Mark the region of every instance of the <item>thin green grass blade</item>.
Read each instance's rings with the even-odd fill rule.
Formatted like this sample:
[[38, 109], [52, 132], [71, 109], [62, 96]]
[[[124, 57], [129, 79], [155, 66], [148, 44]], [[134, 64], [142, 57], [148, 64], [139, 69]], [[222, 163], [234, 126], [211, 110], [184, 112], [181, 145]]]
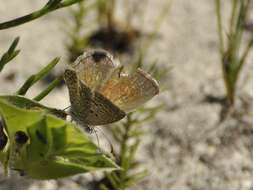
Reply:
[[61, 82], [62, 78], [57, 78], [51, 83], [50, 84], [50, 85], [38, 95], [34, 98], [33, 99], [33, 100], [38, 101], [42, 100], [42, 99], [50, 93], [57, 85]]
[[22, 86], [16, 93], [16, 94], [21, 95], [25, 95], [29, 88], [44, 76], [59, 62], [60, 58], [56, 58], [53, 60], [44, 68], [38, 73], [35, 75], [33, 75], [27, 79], [27, 81]]
[[224, 46], [223, 33], [222, 35], [223, 31], [223, 28], [221, 18], [220, 2], [220, 0], [215, 0], [216, 6], [217, 21], [218, 25], [218, 33], [220, 45], [220, 53], [222, 58], [223, 56], [225, 51], [224, 50]]
[[134, 184], [135, 184], [141, 180], [149, 175], [150, 174], [146, 171], [142, 172], [140, 172], [135, 175], [139, 177], [134, 177], [133, 179], [128, 181], [125, 183], [125, 187], [129, 187], [133, 185]]
[[117, 190], [118, 188], [118, 186], [116, 182], [113, 178], [111, 174], [112, 173], [105, 172], [106, 176], [110, 182], [110, 183], [114, 188], [115, 189]]
[[12, 54], [12, 51], [13, 53], [20, 39], [19, 37], [16, 37], [8, 50], [8, 54]]
[[104, 184], [101, 184], [100, 187], [102, 190], [111, 190], [104, 185]]
[[19, 41], [19, 37], [16, 37], [14, 40], [6, 53], [4, 53], [0, 60], [0, 72], [1, 72], [5, 65], [9, 62], [19, 54], [20, 50], [16, 50], [15, 52], [15, 49]]

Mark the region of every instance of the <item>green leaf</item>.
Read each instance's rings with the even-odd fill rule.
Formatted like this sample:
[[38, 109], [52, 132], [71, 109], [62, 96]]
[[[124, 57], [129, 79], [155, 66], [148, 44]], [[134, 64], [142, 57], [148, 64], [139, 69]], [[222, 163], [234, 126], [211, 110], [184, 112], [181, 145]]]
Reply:
[[134, 138], [139, 137], [145, 135], [150, 134], [150, 131], [136, 130], [135, 130], [131, 132], [129, 136], [131, 138], [133, 138], [136, 137]]
[[136, 140], [136, 142], [132, 145], [128, 147], [129, 151], [129, 155], [130, 156], [126, 157], [126, 165], [127, 166], [123, 167], [127, 169], [130, 168], [130, 166], [135, 154], [140, 143], [140, 140]]
[[15, 49], [19, 41], [19, 37], [16, 37], [12, 43], [10, 47], [6, 53], [4, 53], [0, 60], [0, 72], [1, 72], [5, 65], [15, 57], [17, 56], [20, 51], [21, 50], [16, 50], [15, 52]]
[[146, 171], [141, 171], [143, 172], [139, 172], [129, 176], [127, 176], [128, 179], [132, 179], [130, 180], [129, 180], [125, 183], [125, 187], [129, 187], [134, 184], [135, 184], [141, 180], [149, 175], [150, 174]]
[[114, 180], [115, 182], [119, 184], [121, 182], [120, 179], [116, 173], [117, 172], [111, 172], [111, 176]]
[[104, 185], [104, 184], [101, 184], [100, 187], [102, 190], [111, 190]]
[[6, 101], [13, 105], [14, 105], [20, 108], [31, 109], [41, 109], [60, 118], [65, 119], [67, 115], [64, 111], [57, 109], [48, 107], [38, 103], [38, 102], [28, 99], [23, 96], [15, 95], [8, 95], [4, 96], [0, 96], [0, 101], [1, 99]]
[[127, 175], [126, 178], [128, 180], [141, 176], [146, 175], [146, 176], [149, 175], [149, 172], [146, 170], [142, 171], [139, 172], [135, 173], [134, 173], [130, 175]]
[[110, 173], [106, 172], [106, 174], [105, 172], [106, 176], [110, 182], [110, 184], [115, 188], [113, 189], [118, 189], [118, 186], [116, 182], [112, 176], [112, 173]]
[[[74, 125], [49, 114], [44, 110], [32, 110], [22, 109], [12, 105], [2, 98], [0, 98], [0, 113], [6, 124], [6, 130], [10, 143], [6, 154], [9, 154], [9, 159], [6, 164], [6, 160], [0, 158], [2, 163], [9, 168], [19, 171], [26, 176], [35, 179], [53, 179], [70, 176], [80, 173], [102, 170], [106, 170], [121, 169], [109, 158], [101, 153], [100, 149], [88, 138], [84, 135], [82, 131]], [[28, 141], [24, 144], [21, 145], [15, 141], [15, 134], [20, 131], [21, 131], [28, 136]]]
[[144, 171], [145, 172], [141, 172], [134, 174], [138, 176], [139, 177], [134, 177], [134, 178], [130, 180], [125, 183], [125, 187], [129, 187], [133, 185], [134, 184], [135, 184], [141, 180], [149, 175], [148, 172]]
[[12, 54], [14, 51], [18, 43], [20, 38], [18, 37], [16, 37], [8, 50], [8, 54]]

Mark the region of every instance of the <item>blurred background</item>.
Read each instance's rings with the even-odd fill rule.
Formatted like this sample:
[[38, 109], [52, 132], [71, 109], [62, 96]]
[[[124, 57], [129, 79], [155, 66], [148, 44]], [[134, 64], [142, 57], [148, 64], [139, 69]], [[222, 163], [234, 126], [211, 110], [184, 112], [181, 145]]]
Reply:
[[[150, 132], [140, 137], [140, 143], [134, 159], [138, 166], [135, 170], [146, 170], [150, 173], [139, 182], [132, 185], [128, 189], [158, 189], [165, 190], [170, 189], [191, 190], [204, 189], [253, 189], [253, 119], [253, 101], [252, 52], [249, 53], [237, 83], [237, 96], [235, 106], [235, 117], [231, 116], [220, 122], [226, 91], [223, 81], [221, 59], [219, 51], [219, 40], [217, 32], [217, 22], [215, 1], [191, 0], [181, 0], [173, 1], [131, 0], [127, 1], [119, 0], [105, 2], [101, 1], [86, 0], [83, 4], [60, 9], [31, 22], [12, 28], [0, 31], [0, 55], [6, 51], [15, 37], [20, 36], [18, 47], [22, 52], [10, 63], [6, 66], [0, 76], [0, 94], [12, 94], [19, 88], [30, 75], [36, 73], [54, 58], [60, 56], [60, 62], [52, 72], [31, 89], [26, 96], [31, 98], [35, 96], [51, 82], [54, 78], [62, 73], [66, 65], [71, 62], [86, 49], [99, 47], [109, 51], [121, 60], [124, 65], [128, 68], [141, 62], [144, 71], [150, 71], [159, 82], [161, 93], [146, 104], [146, 108], [162, 105], [147, 122], [138, 124], [143, 130]], [[0, 180], [0, 190], [28, 189], [32, 190], [43, 189], [47, 190], [60, 189], [98, 189], [95, 183], [99, 183], [104, 177], [103, 172], [82, 174], [60, 180], [37, 181], [18, 176], [6, 177], [1, 171]], [[0, 8], [0, 23], [25, 15], [39, 9], [45, 5], [46, 1], [33, 0], [19, 1], [2, 1]], [[66, 86], [62, 84], [56, 88], [45, 98], [40, 102], [48, 106], [63, 109], [70, 105]], [[228, 26], [233, 4], [233, 0], [221, 2], [221, 12], [224, 25], [224, 34], [229, 32]], [[253, 37], [250, 28], [253, 18], [252, 10], [253, 6], [251, 1], [246, 20], [247, 25], [242, 42], [242, 47], [246, 47], [247, 42]], [[117, 144], [111, 136], [110, 129], [114, 124], [110, 126], [104, 126], [98, 127], [106, 133], [117, 151]], [[101, 138], [100, 143], [106, 141], [100, 133]], [[155, 62], [155, 69], [151, 69]]]

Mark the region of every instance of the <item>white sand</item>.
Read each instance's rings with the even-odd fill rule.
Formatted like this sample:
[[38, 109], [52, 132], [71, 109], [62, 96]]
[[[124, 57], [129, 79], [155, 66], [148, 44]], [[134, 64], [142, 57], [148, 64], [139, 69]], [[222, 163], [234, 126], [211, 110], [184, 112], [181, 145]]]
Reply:
[[[230, 120], [224, 124], [225, 128], [216, 124], [219, 119], [220, 105], [201, 102], [206, 94], [211, 94], [215, 96], [223, 96], [225, 91], [222, 79], [220, 60], [218, 50], [219, 46], [217, 35], [216, 18], [214, 1], [194, 0], [178, 0], [172, 2], [168, 15], [158, 32], [159, 36], [152, 46], [146, 60], [150, 62], [158, 58], [160, 68], [167, 66], [173, 67], [168, 77], [161, 85], [169, 87], [169, 91], [162, 93], [151, 101], [149, 105], [160, 103], [166, 104], [165, 109], [157, 115], [156, 119], [144, 127], [153, 132], [149, 135], [145, 136], [137, 154], [137, 159], [142, 163], [140, 168], [149, 170], [151, 175], [141, 182], [130, 189], [159, 189], [163, 190], [172, 189], [180, 190], [193, 189], [209, 189], [232, 190], [241, 189], [245, 190], [253, 188], [252, 134], [243, 133], [244, 129], [251, 129], [252, 125], [241, 124], [234, 120]], [[64, 46], [65, 35], [61, 28], [61, 20], [68, 17], [68, 9], [62, 9], [27, 24], [7, 30], [0, 31], [0, 54], [7, 50], [13, 39], [17, 36], [22, 37], [18, 46], [22, 51], [4, 70], [0, 77], [0, 94], [12, 93], [21, 86], [28, 76], [37, 72], [54, 58], [60, 55], [61, 61], [55, 70], [59, 74], [62, 70], [68, 54]], [[3, 177], [4, 183], [0, 183], [0, 189], [27, 189], [31, 190], [40, 189], [85, 189], [87, 182], [93, 178], [89, 173], [62, 180], [41, 182], [25, 180], [21, 177], [8, 179]], [[0, 22], [26, 14], [43, 6], [44, 1], [25, 0], [27, 1], [2, 1], [0, 8]], [[167, 1], [151, 1], [147, 8], [145, 23], [135, 25], [146, 33], [151, 32], [159, 13]], [[243, 69], [238, 85], [239, 93], [253, 97], [253, 82], [252, 75], [253, 67], [251, 63], [252, 53]], [[67, 89], [65, 87], [60, 90], [55, 90], [41, 102], [53, 107], [64, 108], [69, 105]], [[226, 1], [223, 6], [223, 13], [226, 22], [229, 17], [232, 1]], [[27, 97], [33, 97], [41, 91], [46, 86], [36, 85], [28, 92]], [[16, 72], [16, 78], [12, 83], [4, 79], [10, 72]], [[210, 128], [220, 128], [217, 134], [205, 132]], [[245, 42], [249, 39], [250, 33], [245, 34]], [[248, 116], [252, 120], [252, 106]], [[203, 140], [211, 134], [210, 141]], [[99, 178], [102, 173], [93, 174]], [[123, 15], [118, 11], [119, 20]], [[81, 179], [82, 183], [76, 184], [77, 180]], [[119, 11], [123, 7], [119, 4]]]

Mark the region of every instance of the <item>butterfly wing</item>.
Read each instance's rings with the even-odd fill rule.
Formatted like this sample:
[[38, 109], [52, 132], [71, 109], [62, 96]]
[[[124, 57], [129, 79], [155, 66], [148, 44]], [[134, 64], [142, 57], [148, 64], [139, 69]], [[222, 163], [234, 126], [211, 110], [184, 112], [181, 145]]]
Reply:
[[81, 56], [77, 58], [77, 59], [72, 66], [76, 72], [79, 79], [89, 88], [93, 91], [99, 89], [103, 81], [107, 80], [115, 69], [115, 65], [113, 61], [113, 59], [111, 55], [105, 51], [101, 50], [97, 50], [95, 51], [89, 51], [85, 53]]
[[83, 125], [87, 125], [86, 118], [90, 107], [90, 103], [92, 95], [91, 91], [86, 87], [85, 89], [83, 85], [81, 90], [80, 86], [81, 86], [75, 71], [68, 69], [66, 69], [64, 73], [64, 79], [66, 83], [68, 88], [71, 105], [70, 113], [72, 117], [72, 119]]
[[112, 103], [112, 102], [99, 93], [95, 92], [91, 102], [91, 106], [90, 107], [89, 112], [86, 119], [88, 124], [91, 125], [103, 125], [112, 123], [120, 120], [125, 117], [125, 112], [123, 111]]
[[129, 111], [138, 107], [159, 93], [159, 88], [157, 83], [151, 76], [140, 69], [137, 69], [135, 73], [132, 75], [120, 74], [120, 70], [119, 72], [114, 72], [110, 79], [104, 83], [103, 87], [101, 88], [100, 93], [108, 99], [114, 104], [122, 110], [127, 111]]
[[128, 75], [120, 74], [122, 68], [117, 68], [110, 54], [104, 51], [99, 51], [91, 51], [78, 58], [72, 65], [72, 70], [66, 70], [64, 76], [66, 82], [69, 90], [72, 114], [74, 119], [78, 121], [78, 120], [85, 124], [94, 125], [102, 125], [111, 123], [122, 119], [125, 115], [125, 111], [129, 111], [141, 105], [159, 93], [158, 83], [149, 75], [140, 69], [139, 69], [132, 75]]
[[121, 119], [125, 116], [125, 113], [116, 106], [109, 100], [100, 94], [96, 92], [92, 92], [83, 82], [79, 80], [75, 72], [75, 71], [67, 69], [64, 74], [64, 78], [66, 82], [69, 91], [69, 95], [71, 104], [71, 108], [70, 112], [73, 120], [80, 124], [84, 126], [89, 125], [103, 125], [115, 122]]

